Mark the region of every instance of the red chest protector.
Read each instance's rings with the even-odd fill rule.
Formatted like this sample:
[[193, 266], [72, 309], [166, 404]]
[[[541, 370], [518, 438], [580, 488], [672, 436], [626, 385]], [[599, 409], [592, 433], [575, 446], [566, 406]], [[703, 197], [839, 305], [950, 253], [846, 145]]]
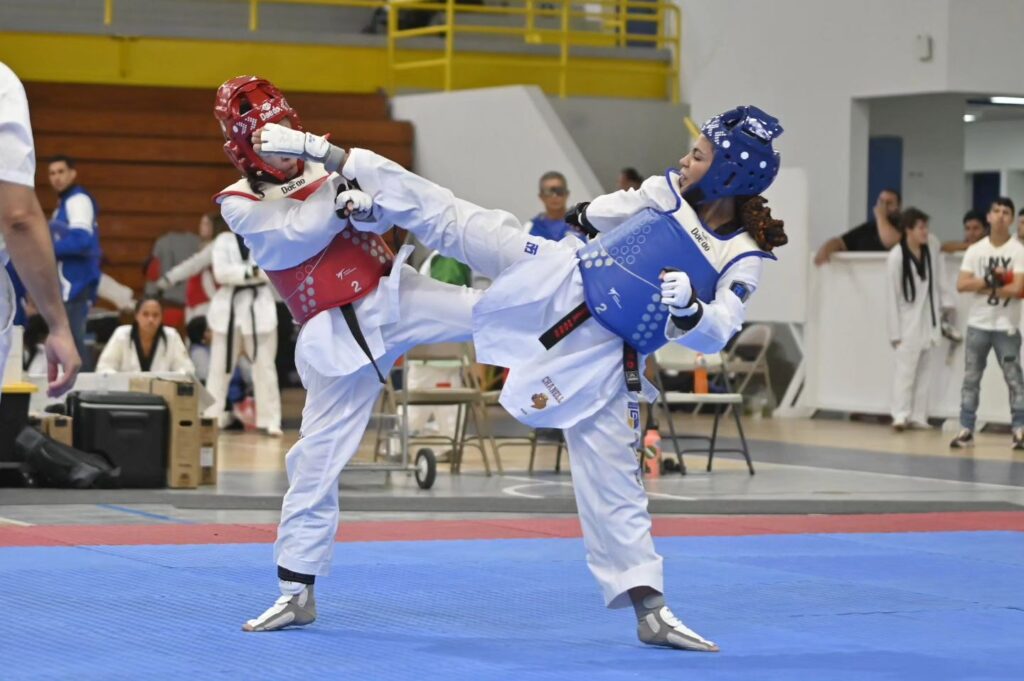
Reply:
[[[296, 321], [301, 325], [322, 311], [345, 306], [355, 302], [372, 292], [379, 284], [380, 278], [389, 274], [394, 260], [394, 255], [379, 235], [359, 232], [348, 227], [334, 237], [326, 248], [298, 265], [278, 271], [264, 270]], [[307, 163], [302, 177], [289, 183], [267, 187], [264, 200], [305, 200], [330, 178], [319, 164]], [[244, 179], [219, 194], [215, 198], [231, 195], [243, 196], [255, 200], [260, 200], [249, 188]]]
[[382, 277], [390, 273], [394, 255], [381, 237], [375, 234], [363, 233], [347, 228], [336, 236], [325, 249], [295, 267], [266, 273], [296, 321], [303, 324], [321, 311], [354, 303], [374, 290]]

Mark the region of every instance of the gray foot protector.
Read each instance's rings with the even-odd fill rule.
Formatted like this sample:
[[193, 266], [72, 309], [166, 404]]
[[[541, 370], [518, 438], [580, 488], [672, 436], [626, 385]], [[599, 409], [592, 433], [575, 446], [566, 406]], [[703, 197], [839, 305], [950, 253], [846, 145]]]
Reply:
[[660, 608], [648, 611], [639, 618], [637, 631], [639, 639], [646, 644], [669, 647], [685, 650], [705, 652], [718, 652], [720, 648], [716, 644], [702, 637], [684, 625], [671, 611], [666, 605]]
[[257, 618], [247, 621], [242, 631], [253, 632], [276, 631], [286, 627], [305, 626], [315, 621], [317, 614], [314, 593], [314, 587], [310, 585], [297, 595], [282, 595], [273, 605]]

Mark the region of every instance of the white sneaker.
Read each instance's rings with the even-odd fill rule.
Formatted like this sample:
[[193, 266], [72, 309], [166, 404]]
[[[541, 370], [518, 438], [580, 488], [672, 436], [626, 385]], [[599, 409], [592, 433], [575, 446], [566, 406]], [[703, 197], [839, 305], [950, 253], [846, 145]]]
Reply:
[[908, 425], [906, 421], [901, 419], [902, 420], [894, 420], [892, 424], [893, 430], [898, 433], [902, 432], [908, 428]]
[[276, 631], [291, 626], [304, 626], [313, 623], [317, 617], [313, 585], [308, 585], [297, 595], [281, 595], [274, 604], [256, 619], [248, 620], [242, 627], [243, 631], [250, 632]]
[[931, 425], [926, 422], [913, 420], [909, 423], [908, 428], [912, 430], [918, 430], [929, 431], [934, 429]]
[[266, 428], [266, 434], [271, 437], [278, 438], [283, 437], [283, 431], [279, 428]]

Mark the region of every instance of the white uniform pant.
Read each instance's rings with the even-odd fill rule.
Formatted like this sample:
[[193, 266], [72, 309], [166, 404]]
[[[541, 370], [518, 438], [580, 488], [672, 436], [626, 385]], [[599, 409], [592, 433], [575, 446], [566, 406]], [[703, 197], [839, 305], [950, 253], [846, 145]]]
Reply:
[[[637, 451], [639, 437], [627, 420], [627, 403], [638, 398], [627, 391], [623, 375], [621, 389], [596, 412], [565, 431], [572, 468], [574, 490], [584, 535], [588, 564], [603, 593], [606, 605], [612, 608], [629, 607], [627, 590], [644, 586], [663, 592], [662, 559], [655, 551], [651, 535], [651, 521], [647, 509], [647, 497], [639, 478]], [[428, 246], [468, 264], [472, 270], [492, 278], [520, 260], [532, 256], [528, 237], [514, 217], [504, 211], [486, 210], [451, 196], [449, 192], [421, 180], [403, 178], [385, 191], [402, 192], [403, 205], [411, 207], [417, 219], [405, 219], [402, 224]]]
[[257, 427], [272, 430], [281, 430], [281, 409], [278, 377], [276, 368], [277, 340], [277, 330], [255, 335], [243, 334], [236, 328], [232, 343], [230, 363], [227, 358], [228, 350], [227, 334], [213, 332], [211, 345], [209, 371], [206, 387], [215, 402], [203, 413], [206, 418], [219, 418], [223, 412], [230, 379], [235, 370], [238, 359], [243, 352], [251, 361], [257, 422]]
[[911, 422], [926, 423], [929, 392], [931, 381], [931, 376], [928, 368], [931, 346], [909, 343], [904, 341], [896, 349], [891, 410], [894, 423], [906, 423]]
[[[326, 376], [305, 361], [298, 361], [297, 367], [307, 394], [302, 417], [301, 437], [285, 456], [289, 487], [284, 499], [275, 550], [276, 564], [290, 571], [312, 575], [328, 575], [339, 517], [338, 479], [343, 468], [357, 451], [382, 386], [372, 365], [367, 364], [352, 374], [341, 376]], [[396, 322], [382, 326], [381, 330], [387, 353], [375, 362], [385, 377], [399, 357], [414, 346], [431, 343], [468, 341], [472, 335], [471, 310], [479, 296], [479, 291], [441, 283], [418, 274], [411, 277], [403, 277], [399, 295], [400, 316]], [[320, 314], [341, 314], [338, 309]]]
[[[597, 412], [564, 431], [570, 457], [573, 485], [587, 552], [587, 562], [602, 591], [606, 605], [612, 609], [630, 606], [627, 590], [645, 585], [663, 593], [663, 560], [655, 551], [651, 533], [651, 519], [647, 509], [648, 499], [642, 483], [637, 452], [639, 444], [639, 404], [635, 394], [629, 392], [624, 387]], [[636, 422], [630, 424], [631, 409]]]

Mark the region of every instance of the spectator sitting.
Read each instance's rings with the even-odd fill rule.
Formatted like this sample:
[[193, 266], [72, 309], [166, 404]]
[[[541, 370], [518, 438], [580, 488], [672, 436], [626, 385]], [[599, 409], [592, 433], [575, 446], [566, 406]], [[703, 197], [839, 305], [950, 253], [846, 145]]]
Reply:
[[98, 210], [96, 202], [88, 192], [77, 183], [76, 163], [72, 158], [61, 155], [53, 158], [48, 167], [48, 178], [59, 199], [57, 207], [51, 217], [50, 226], [63, 287], [65, 306], [75, 344], [82, 359], [82, 369], [88, 371], [91, 365], [91, 358], [85, 346], [86, 324], [90, 309], [95, 304], [100, 276], [101, 254], [97, 222]]
[[632, 167], [626, 167], [621, 170], [617, 187], [621, 190], [635, 190], [639, 189], [643, 181], [643, 179], [637, 170]]
[[977, 242], [988, 235], [989, 228], [984, 214], [979, 211], [974, 210], [970, 210], [963, 216], [964, 239], [961, 241], [943, 243], [941, 249], [942, 253], [950, 253], [966, 251], [968, 247]]
[[526, 231], [531, 235], [557, 241], [563, 238], [570, 227], [565, 221], [569, 192], [564, 175], [556, 171], [548, 171], [541, 176], [539, 184], [539, 196], [544, 206], [544, 211], [525, 224]]
[[136, 306], [134, 324], [118, 327], [104, 348], [97, 363], [97, 372], [177, 372], [189, 374], [194, 373], [194, 366], [178, 333], [173, 328], [162, 326], [163, 313], [161, 303], [153, 298], [144, 298]]
[[873, 209], [874, 219], [857, 226], [840, 236], [829, 239], [817, 252], [814, 262], [819, 266], [827, 263], [833, 253], [844, 251], [858, 252], [871, 251], [887, 251], [900, 242], [901, 234], [898, 228], [901, 204], [901, 197], [898, 191], [891, 189], [883, 189], [879, 194]]

